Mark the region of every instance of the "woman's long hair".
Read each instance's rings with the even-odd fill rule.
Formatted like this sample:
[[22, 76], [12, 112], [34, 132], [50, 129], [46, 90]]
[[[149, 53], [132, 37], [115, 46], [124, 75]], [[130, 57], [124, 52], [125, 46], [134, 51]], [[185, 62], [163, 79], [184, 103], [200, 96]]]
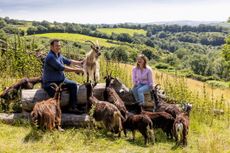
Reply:
[[[141, 54], [137, 56], [137, 59], [140, 58], [144, 60], [144, 66], [142, 67], [146, 68], [147, 64], [147, 57], [143, 54]], [[137, 68], [141, 68], [140, 67], [138, 63], [137, 61], [136, 66]]]

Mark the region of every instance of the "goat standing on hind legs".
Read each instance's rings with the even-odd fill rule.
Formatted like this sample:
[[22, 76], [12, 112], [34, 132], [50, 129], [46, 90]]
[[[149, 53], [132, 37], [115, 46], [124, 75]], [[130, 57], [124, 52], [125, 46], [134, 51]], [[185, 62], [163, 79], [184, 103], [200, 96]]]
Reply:
[[84, 73], [87, 77], [87, 82], [89, 82], [89, 79], [93, 79], [95, 84], [99, 81], [99, 68], [100, 70], [98, 59], [101, 54], [100, 49], [102, 48], [99, 45], [98, 40], [96, 44], [91, 41], [87, 41], [85, 42], [89, 42], [93, 45], [91, 45], [91, 49], [90, 52], [87, 53], [85, 59], [83, 61], [83, 65]]
[[32, 121], [34, 124], [38, 124], [39, 127], [44, 129], [53, 130], [54, 127], [56, 126], [59, 131], [64, 131], [61, 127], [61, 117], [62, 111], [61, 113], [60, 103], [62, 88], [62, 83], [58, 86], [54, 83], [50, 84], [55, 91], [55, 94], [53, 98], [39, 102], [36, 103], [31, 113]]

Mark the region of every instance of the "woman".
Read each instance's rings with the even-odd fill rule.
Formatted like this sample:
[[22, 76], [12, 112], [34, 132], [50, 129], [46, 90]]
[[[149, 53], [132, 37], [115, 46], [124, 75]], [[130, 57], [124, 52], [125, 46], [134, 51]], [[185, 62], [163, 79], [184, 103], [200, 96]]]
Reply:
[[145, 100], [144, 99], [144, 93], [145, 93], [151, 90], [153, 85], [152, 71], [151, 67], [147, 65], [147, 59], [145, 55], [142, 54], [137, 57], [137, 62], [135, 67], [133, 68], [132, 73], [132, 78], [134, 86], [132, 90], [136, 101], [137, 101], [140, 106], [143, 106]]

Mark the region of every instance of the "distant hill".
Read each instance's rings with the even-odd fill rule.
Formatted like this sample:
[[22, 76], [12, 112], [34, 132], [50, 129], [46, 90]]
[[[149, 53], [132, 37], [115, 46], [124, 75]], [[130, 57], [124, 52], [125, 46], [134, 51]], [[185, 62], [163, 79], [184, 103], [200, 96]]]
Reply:
[[181, 20], [177, 21], [167, 21], [151, 22], [146, 24], [155, 24], [162, 25], [160, 24], [171, 25], [176, 24], [180, 25], [184, 25], [197, 26], [201, 24], [207, 24], [216, 25], [223, 22], [224, 21], [200, 21], [184, 20]]

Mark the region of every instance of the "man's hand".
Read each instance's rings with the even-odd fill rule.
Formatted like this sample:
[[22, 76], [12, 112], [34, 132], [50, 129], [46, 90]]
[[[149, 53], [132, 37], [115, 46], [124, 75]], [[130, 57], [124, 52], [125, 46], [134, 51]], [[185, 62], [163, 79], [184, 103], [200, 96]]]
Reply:
[[84, 70], [80, 68], [79, 68], [77, 69], [76, 69], [75, 73], [79, 75], [84, 75]]

